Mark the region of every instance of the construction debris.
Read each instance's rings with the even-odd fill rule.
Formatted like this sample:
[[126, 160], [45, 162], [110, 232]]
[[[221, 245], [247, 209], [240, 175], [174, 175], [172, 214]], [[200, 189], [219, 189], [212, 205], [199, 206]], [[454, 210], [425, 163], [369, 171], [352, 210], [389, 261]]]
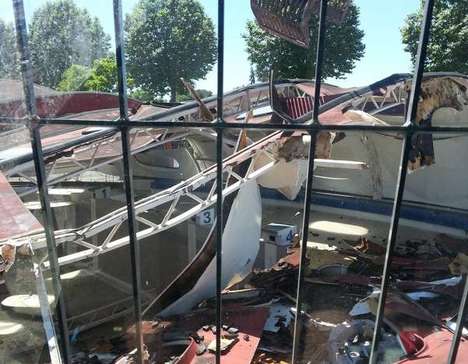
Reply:
[[[334, 248], [324, 249], [319, 243], [309, 243], [305, 272], [306, 289], [303, 299], [303, 310], [298, 318], [303, 322], [300, 340], [300, 363], [323, 363], [350, 364], [367, 362], [369, 358], [380, 291], [382, 262], [386, 250], [383, 246], [361, 236], [354, 241], [337, 239], [333, 241]], [[437, 363], [436, 358], [447, 355], [454, 329], [458, 303], [461, 297], [464, 278], [459, 273], [465, 269], [465, 255], [438, 250], [436, 242], [407, 241], [399, 244], [398, 252], [391, 267], [391, 282], [385, 305], [384, 322], [377, 354], [379, 362], [392, 363], [411, 363], [427, 357], [428, 363]], [[258, 270], [223, 294], [223, 324], [221, 332], [221, 352], [223, 363], [259, 363], [289, 364], [292, 349], [294, 322], [297, 315], [295, 297], [296, 282], [300, 259], [299, 237], [297, 235], [288, 253], [270, 268]], [[171, 317], [164, 321], [158, 319], [143, 323], [144, 339], [148, 347], [149, 363], [213, 363], [216, 348], [215, 301], [210, 299], [203, 302], [190, 314]], [[460, 358], [468, 358], [468, 347], [463, 340], [460, 344]], [[314, 260], [316, 254], [331, 256]], [[134, 331], [130, 330], [128, 338], [134, 337]], [[436, 339], [441, 339], [440, 345], [436, 345]], [[129, 348], [135, 344], [128, 340]], [[465, 327], [462, 335], [468, 335]]]

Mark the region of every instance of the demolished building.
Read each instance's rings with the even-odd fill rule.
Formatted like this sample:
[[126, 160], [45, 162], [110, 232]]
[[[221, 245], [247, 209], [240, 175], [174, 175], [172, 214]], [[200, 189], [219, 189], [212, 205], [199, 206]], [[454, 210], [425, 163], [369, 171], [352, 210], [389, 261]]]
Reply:
[[[468, 76], [454, 73], [423, 73], [424, 57], [420, 57], [414, 74], [395, 74], [363, 88], [344, 89], [316, 80], [273, 80], [201, 100], [191, 88], [195, 101], [168, 108], [127, 99], [124, 67], [119, 66], [120, 95], [100, 93], [59, 93], [32, 84], [22, 1], [15, 2], [19, 49], [23, 59], [23, 91], [0, 103], [2, 137], [0, 186], [2, 215], [0, 230], [3, 283], [1, 331], [9, 361], [67, 363], [362, 363], [461, 362], [468, 360], [465, 332], [465, 305], [468, 294], [466, 233], [468, 217], [463, 164], [467, 152], [466, 133]], [[251, 1], [260, 22], [274, 34], [307, 46], [300, 36], [313, 8], [326, 18], [325, 1], [301, 1], [301, 19], [290, 28], [286, 22], [271, 30], [272, 8], [261, 11], [262, 2]], [[124, 59], [121, 47], [116, 54], [121, 66]], [[337, 8], [334, 16], [339, 22], [344, 15]], [[116, 24], [123, 23], [116, 5]]]

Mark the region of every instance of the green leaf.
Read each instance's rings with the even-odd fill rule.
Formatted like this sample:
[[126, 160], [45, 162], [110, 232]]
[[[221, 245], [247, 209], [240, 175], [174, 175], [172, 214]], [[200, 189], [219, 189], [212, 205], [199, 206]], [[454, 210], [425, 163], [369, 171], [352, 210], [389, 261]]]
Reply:
[[126, 33], [128, 58], [127, 63], [129, 72], [133, 75], [135, 86], [146, 92], [154, 92], [154, 99], [171, 93], [171, 101], [176, 101], [177, 92], [182, 89], [179, 79], [193, 80], [202, 79], [211, 70], [216, 59], [216, 38], [212, 21], [205, 13], [201, 4], [196, 0], [140, 0], [126, 21]]
[[[316, 16], [312, 16], [310, 23], [310, 49], [305, 49], [264, 32], [254, 21], [247, 22], [246, 33], [242, 35], [245, 41], [250, 61], [254, 68], [255, 75], [259, 80], [267, 81], [270, 69], [274, 70], [276, 78], [313, 78], [315, 70], [315, 55], [317, 36], [318, 20]], [[356, 6], [352, 4], [343, 23], [336, 25], [331, 23], [327, 25], [323, 72], [324, 78], [331, 77], [340, 78], [353, 70], [357, 61], [363, 58], [365, 47], [362, 41], [364, 33], [359, 27], [359, 12]]]

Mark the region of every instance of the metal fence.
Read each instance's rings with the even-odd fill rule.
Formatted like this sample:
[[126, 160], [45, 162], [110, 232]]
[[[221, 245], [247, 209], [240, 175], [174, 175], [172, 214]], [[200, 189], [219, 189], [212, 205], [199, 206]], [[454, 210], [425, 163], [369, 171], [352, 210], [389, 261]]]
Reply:
[[[302, 124], [263, 124], [225, 123], [223, 119], [224, 41], [224, 0], [218, 0], [218, 38], [217, 95], [217, 119], [214, 123], [181, 121], [177, 122], [156, 120], [130, 121], [128, 117], [125, 53], [123, 37], [122, 0], [113, 0], [113, 11], [115, 27], [116, 58], [117, 62], [120, 117], [119, 121], [81, 120], [74, 120], [63, 118], [39, 118], [36, 113], [35, 97], [32, 73], [32, 66], [29, 48], [23, 0], [12, 0], [14, 8], [18, 50], [19, 50], [27, 115], [27, 119], [0, 118], [1, 122], [27, 123], [30, 131], [36, 177], [42, 209], [53, 283], [53, 289], [58, 303], [57, 318], [62, 358], [65, 363], [70, 363], [70, 348], [64, 301], [61, 285], [53, 225], [53, 218], [49, 200], [43, 152], [40, 133], [41, 127], [48, 124], [119, 127], [121, 133], [124, 173], [124, 180], [128, 217], [128, 225], [130, 240], [130, 256], [133, 290], [133, 300], [138, 352], [138, 362], [142, 363], [143, 344], [142, 329], [140, 250], [136, 235], [136, 218], [134, 208], [134, 196], [132, 176], [132, 166], [130, 162], [129, 131], [132, 128], [147, 127], [188, 127], [212, 128], [217, 134], [217, 169], [216, 182], [217, 194], [216, 213], [217, 248], [216, 261], [217, 274], [216, 281], [216, 363], [221, 363], [221, 354], [220, 350], [222, 319], [221, 283], [222, 261], [221, 257], [223, 225], [222, 212], [222, 146], [224, 129], [298, 130], [309, 133], [311, 137], [307, 179], [305, 193], [300, 266], [298, 279], [296, 316], [294, 328], [292, 363], [298, 362], [299, 354], [298, 344], [301, 331], [300, 313], [302, 306], [306, 244], [309, 232], [310, 204], [314, 166], [315, 140], [319, 131], [391, 131], [399, 133], [404, 136], [402, 146], [399, 171], [387, 244], [382, 280], [370, 357], [370, 363], [376, 363], [376, 352], [379, 342], [383, 319], [384, 307], [389, 285], [389, 269], [395, 244], [405, 184], [412, 137], [415, 133], [468, 133], [468, 127], [419, 126], [415, 122], [434, 5], [434, 0], [425, 0], [424, 11], [413, 79], [405, 121], [402, 126], [336, 125], [321, 125], [319, 121], [320, 106], [319, 100], [324, 51], [326, 46], [325, 32], [326, 28], [327, 0], [321, 0], [319, 21], [318, 44], [316, 55], [314, 109], [312, 123]], [[458, 315], [457, 325], [447, 362], [451, 364], [455, 362], [462, 331], [462, 322], [465, 312], [468, 293], [468, 280], [466, 280]]]

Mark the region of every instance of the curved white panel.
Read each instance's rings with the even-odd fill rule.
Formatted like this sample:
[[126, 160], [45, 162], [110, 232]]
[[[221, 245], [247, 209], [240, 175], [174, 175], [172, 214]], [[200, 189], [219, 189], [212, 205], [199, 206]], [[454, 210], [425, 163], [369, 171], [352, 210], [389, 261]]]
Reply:
[[[239, 281], [245, 277], [251, 270], [258, 252], [261, 229], [261, 219], [262, 215], [261, 200], [258, 186], [255, 181], [250, 181], [241, 187], [234, 201], [223, 233], [222, 268], [222, 287], [226, 287]], [[193, 289], [165, 309], [159, 315], [166, 316], [183, 313], [189, 310], [201, 301], [207, 298], [215, 296], [216, 288], [216, 258], [213, 258], [205, 271], [195, 285]]]

